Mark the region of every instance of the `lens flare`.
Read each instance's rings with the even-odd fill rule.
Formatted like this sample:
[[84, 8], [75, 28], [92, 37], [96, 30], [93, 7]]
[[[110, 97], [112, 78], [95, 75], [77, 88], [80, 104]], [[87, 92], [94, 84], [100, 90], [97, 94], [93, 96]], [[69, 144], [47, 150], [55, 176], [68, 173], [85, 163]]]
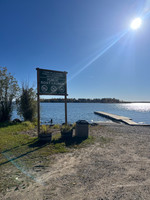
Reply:
[[103, 49], [92, 59], [78, 71], [68, 80], [68, 82], [72, 80], [73, 79], [88, 67], [92, 64], [104, 54], [118, 42], [126, 35], [128, 31], [127, 30], [122, 32], [115, 38], [117, 39], [115, 39]]
[[131, 29], [135, 30], [139, 28], [140, 28], [140, 27], [142, 23], [142, 19], [140, 18], [135, 18], [131, 23], [130, 25]]

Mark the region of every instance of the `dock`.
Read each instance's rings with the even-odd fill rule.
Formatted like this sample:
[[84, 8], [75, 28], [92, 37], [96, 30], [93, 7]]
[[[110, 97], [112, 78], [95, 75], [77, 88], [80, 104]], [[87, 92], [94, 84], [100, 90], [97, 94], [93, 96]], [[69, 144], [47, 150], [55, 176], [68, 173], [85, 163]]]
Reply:
[[109, 113], [97, 111], [93, 113], [95, 113], [96, 114], [106, 118], [110, 119], [114, 121], [125, 123], [125, 124], [133, 126], [134, 125], [139, 125], [139, 124], [133, 121], [131, 121], [133, 120], [127, 117], [117, 115]]

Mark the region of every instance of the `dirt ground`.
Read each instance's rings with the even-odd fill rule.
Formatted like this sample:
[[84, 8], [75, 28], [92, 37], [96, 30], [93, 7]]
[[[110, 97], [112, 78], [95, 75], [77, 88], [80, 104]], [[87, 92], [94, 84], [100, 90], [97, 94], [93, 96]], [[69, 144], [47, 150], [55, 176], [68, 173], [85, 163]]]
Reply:
[[[20, 187], [13, 190], [9, 190], [5, 196], [0, 196], [4, 200], [46, 200], [121, 200], [150, 200], [150, 127], [133, 126], [135, 127], [119, 124], [110, 124], [97, 126], [90, 128], [90, 135], [95, 136], [95, 142], [87, 147], [86, 148], [76, 149], [69, 153], [59, 154], [55, 156], [51, 164], [45, 168], [39, 165], [34, 172], [36, 176], [36, 179], [29, 181], [28, 187]], [[103, 138], [107, 138], [108, 142], [103, 144], [99, 141]]]

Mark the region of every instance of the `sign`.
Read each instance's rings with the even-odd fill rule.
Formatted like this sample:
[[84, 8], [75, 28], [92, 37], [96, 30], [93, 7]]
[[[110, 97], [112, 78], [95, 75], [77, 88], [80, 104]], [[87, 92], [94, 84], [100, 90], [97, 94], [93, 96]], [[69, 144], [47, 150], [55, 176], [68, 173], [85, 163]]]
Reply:
[[54, 71], [52, 70], [38, 69], [39, 71], [39, 94], [42, 95], [66, 95], [67, 91], [66, 90], [66, 76], [67, 72]]
[[63, 72], [59, 71], [49, 70], [36, 68], [37, 72], [37, 106], [38, 124], [37, 129], [38, 137], [40, 134], [40, 95], [64, 95], [65, 97], [65, 123], [67, 126], [67, 82], [66, 80], [67, 72]]

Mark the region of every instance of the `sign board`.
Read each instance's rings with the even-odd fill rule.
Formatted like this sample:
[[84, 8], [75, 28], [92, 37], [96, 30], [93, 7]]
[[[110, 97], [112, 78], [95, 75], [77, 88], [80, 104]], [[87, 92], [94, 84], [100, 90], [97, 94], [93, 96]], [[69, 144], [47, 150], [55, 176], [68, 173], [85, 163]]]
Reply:
[[39, 71], [39, 78], [38, 76], [39, 82], [39, 94], [42, 95], [66, 95], [67, 91], [66, 90], [66, 72], [54, 71], [52, 70], [38, 69]]
[[64, 95], [65, 97], [65, 124], [67, 124], [67, 82], [66, 80], [67, 72], [63, 72], [59, 71], [49, 70], [36, 68], [37, 72], [37, 107], [38, 121], [38, 125], [37, 127], [38, 137], [40, 133], [40, 95]]

